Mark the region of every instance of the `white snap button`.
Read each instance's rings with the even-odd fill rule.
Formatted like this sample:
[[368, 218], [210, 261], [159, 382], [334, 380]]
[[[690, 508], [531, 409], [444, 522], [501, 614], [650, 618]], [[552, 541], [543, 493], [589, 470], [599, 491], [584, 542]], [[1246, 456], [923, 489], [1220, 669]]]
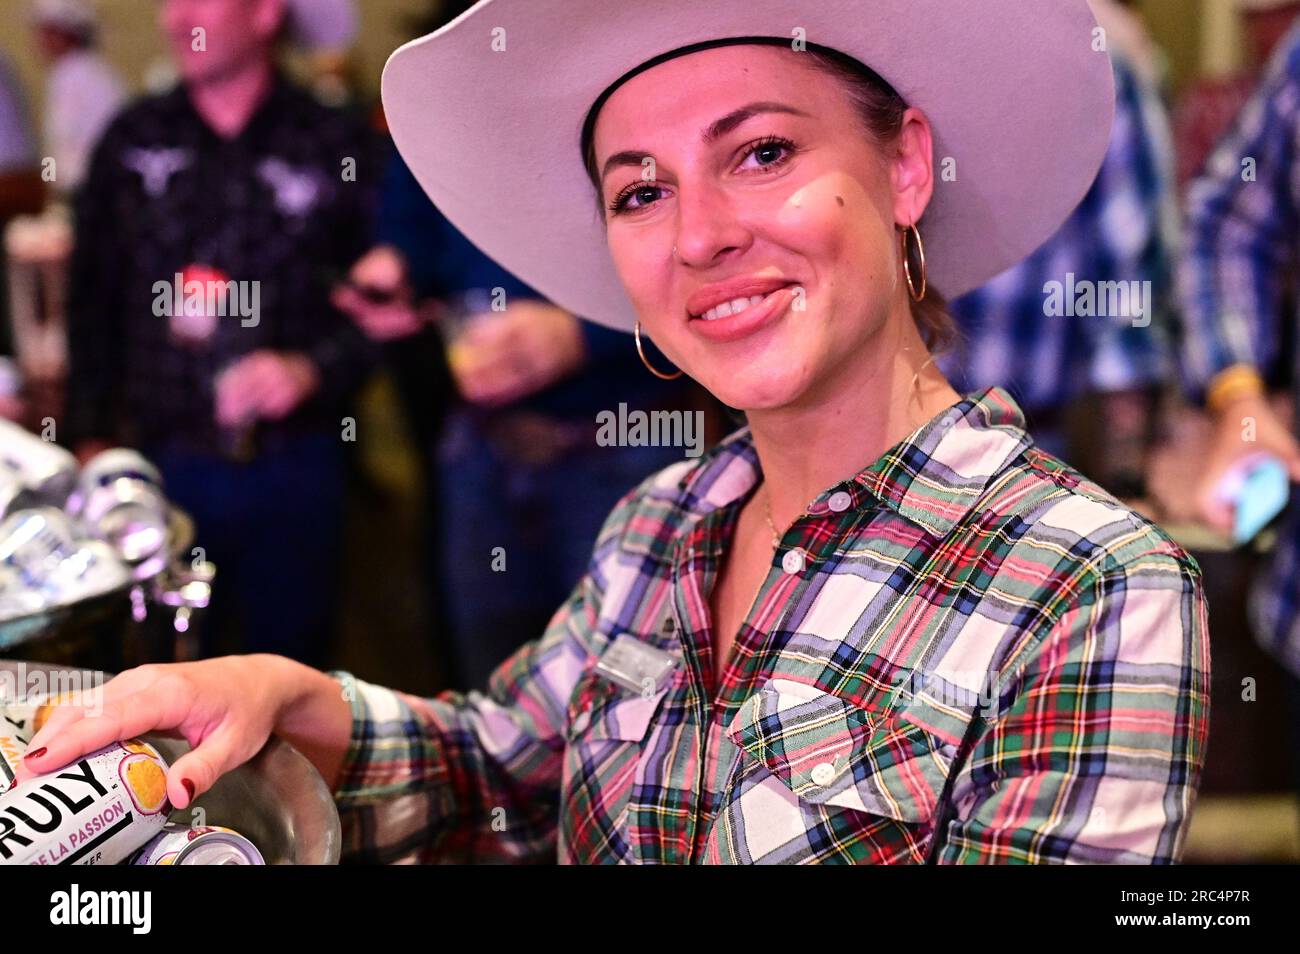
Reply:
[[813, 782], [819, 786], [826, 786], [832, 781], [835, 775], [835, 770], [832, 764], [823, 762], [814, 767], [811, 773], [811, 778]]
[[846, 510], [851, 506], [852, 498], [848, 492], [843, 491], [839, 491], [831, 495], [828, 501], [828, 505], [831, 510], [835, 512], [842, 512]]
[[800, 549], [796, 548], [786, 552], [782, 560], [782, 565], [785, 572], [791, 575], [796, 575], [802, 572], [804, 568], [804, 557], [803, 553]]
[[948, 415], [943, 418], [942, 422], [944, 426], [951, 427], [957, 422], [959, 416], [953, 415]]

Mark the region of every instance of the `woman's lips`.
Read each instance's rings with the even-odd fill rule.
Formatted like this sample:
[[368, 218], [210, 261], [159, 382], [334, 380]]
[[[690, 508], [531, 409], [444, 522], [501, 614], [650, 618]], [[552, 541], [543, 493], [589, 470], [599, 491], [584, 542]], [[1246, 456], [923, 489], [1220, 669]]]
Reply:
[[756, 295], [726, 303], [709, 310], [703, 316], [692, 318], [688, 323], [690, 327], [703, 337], [713, 341], [732, 341], [751, 334], [783, 314], [794, 300], [796, 286], [790, 283], [763, 296]]

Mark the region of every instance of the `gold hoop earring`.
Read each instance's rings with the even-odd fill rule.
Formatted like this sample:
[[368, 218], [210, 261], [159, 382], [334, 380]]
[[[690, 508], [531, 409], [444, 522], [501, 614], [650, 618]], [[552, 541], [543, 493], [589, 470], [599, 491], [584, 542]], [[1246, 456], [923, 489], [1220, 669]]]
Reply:
[[685, 372], [679, 369], [676, 373], [668, 374], [661, 372], [652, 366], [645, 356], [642, 344], [640, 330], [640, 322], [638, 319], [634, 327], [634, 335], [637, 352], [642, 362], [647, 369], [658, 378], [665, 380], [674, 380], [682, 376]]
[[[910, 296], [914, 301], [919, 302], [923, 300], [927, 290], [926, 267], [923, 243], [916, 225], [912, 223], [909, 227], [900, 229], [900, 236], [902, 248], [902, 256], [906, 280]], [[909, 232], [915, 236], [920, 265], [921, 279], [921, 291], [917, 292], [910, 268], [910, 258], [907, 239]]]

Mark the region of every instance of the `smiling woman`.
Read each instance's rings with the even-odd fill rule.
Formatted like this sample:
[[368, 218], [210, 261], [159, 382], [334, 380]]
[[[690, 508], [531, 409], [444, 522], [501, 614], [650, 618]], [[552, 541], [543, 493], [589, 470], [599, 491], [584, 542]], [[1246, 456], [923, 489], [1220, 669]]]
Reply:
[[[875, 150], [895, 145], [904, 127], [908, 105], [896, 91], [874, 71], [838, 50], [807, 43], [801, 57], [791, 63], [818, 71], [838, 81], [854, 110], [863, 136]], [[603, 170], [597, 167], [591, 128], [614, 85], [598, 98], [588, 113], [581, 136], [585, 169], [594, 189], [597, 207], [602, 217], [625, 211], [634, 193], [644, 189], [653, 192], [654, 187], [643, 174], [640, 183], [631, 183], [607, 205], [603, 180], [614, 167], [629, 166], [644, 174], [654, 157], [627, 150], [606, 159]], [[934, 353], [947, 349], [956, 338], [956, 328], [940, 293], [923, 286], [913, 298], [911, 310], [925, 344]], [[703, 136], [711, 142], [762, 113], [782, 113], [809, 118], [807, 114], [783, 103], [751, 103], [714, 122]], [[775, 172], [797, 147], [789, 141], [773, 135], [746, 145], [746, 158], [756, 155], [759, 168]], [[746, 43], [766, 45], [792, 53], [789, 40], [749, 38]], [[924, 276], [923, 242], [919, 232], [914, 243], [920, 260], [916, 265], [920, 276]], [[730, 40], [701, 43], [695, 48], [702, 50], [735, 42]], [[621, 78], [620, 83], [657, 62], [653, 60]], [[909, 255], [906, 233], [899, 235], [903, 255]], [[839, 208], [845, 207], [844, 197], [834, 196]], [[683, 55], [683, 51], [674, 51], [673, 56]], [[774, 157], [763, 162], [762, 155]]]
[[[626, 76], [589, 113], [591, 169], [599, 169], [608, 250], [641, 324], [663, 351], [726, 404], [752, 412], [766, 407], [802, 405], [895, 379], [900, 357], [913, 380], [929, 357], [914, 325], [893, 321], [910, 313], [895, 306], [921, 297], [919, 274], [908, 292], [902, 265], [905, 243], [933, 193], [929, 121], [862, 74], [869, 110], [862, 109], [841, 77], [810, 64], [829, 62], [779, 44], [708, 43]], [[935, 395], [936, 411], [958, 397], [950, 391]], [[809, 495], [785, 502], [797, 512]]]
[[[1031, 442], [1020, 409], [1003, 389], [959, 396], [930, 361], [948, 326], [935, 289], [961, 294], [1031, 251], [1066, 218], [1098, 170], [1114, 103], [1109, 62], [1091, 43], [1096, 25], [1084, 0], [1055, 0], [1026, 17], [1022, 0], [852, 0], [797, 6], [780, 0], [662, 0], [639, 10], [634, 29], [612, 27], [604, 0], [485, 0], [444, 28], [396, 52], [384, 73], [384, 103], [397, 144], [428, 194], [475, 243], [562, 306], [603, 324], [647, 333], [675, 363], [748, 421], [707, 453], [648, 476], [609, 513], [585, 574], [542, 634], [498, 668], [487, 692], [424, 699], [266, 656], [132, 670], [108, 684], [107, 720], [60, 712], [39, 734], [31, 767], [50, 769], [120, 733], [177, 725], [197, 748], [173, 767], [168, 793], [181, 804], [252, 754], [271, 731], [289, 737], [332, 779], [350, 855], [363, 860], [510, 859], [650, 863], [1174, 862], [1180, 856], [1206, 753], [1210, 659], [1199, 567], [1160, 530]], [[936, 180], [937, 156], [960, 174]], [[807, 42], [834, 36], [834, 52]]]

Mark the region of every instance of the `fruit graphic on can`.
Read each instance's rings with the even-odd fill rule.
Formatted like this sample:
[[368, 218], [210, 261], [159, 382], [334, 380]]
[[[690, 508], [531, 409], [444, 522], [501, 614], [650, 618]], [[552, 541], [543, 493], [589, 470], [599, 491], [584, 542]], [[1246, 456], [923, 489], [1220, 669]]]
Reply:
[[78, 705], [82, 698], [77, 692], [70, 691], [57, 694], [53, 698], [43, 695], [29, 697], [21, 701], [9, 702], [0, 707], [0, 721], [8, 725], [24, 745], [30, 742], [35, 733], [42, 728], [53, 712], [56, 705], [65, 704]]
[[124, 860], [162, 829], [170, 807], [166, 797], [166, 764], [155, 748], [137, 740], [111, 744], [58, 771], [30, 779], [0, 795], [0, 864], [114, 864]]
[[23, 737], [24, 721], [11, 719], [7, 714], [0, 714], [0, 793], [8, 790], [12, 785], [16, 777], [16, 771], [27, 745], [27, 739]]
[[221, 826], [186, 826], [168, 823], [161, 832], [131, 859], [131, 863], [138, 865], [264, 865], [265, 861], [260, 852], [251, 841], [232, 829]]

